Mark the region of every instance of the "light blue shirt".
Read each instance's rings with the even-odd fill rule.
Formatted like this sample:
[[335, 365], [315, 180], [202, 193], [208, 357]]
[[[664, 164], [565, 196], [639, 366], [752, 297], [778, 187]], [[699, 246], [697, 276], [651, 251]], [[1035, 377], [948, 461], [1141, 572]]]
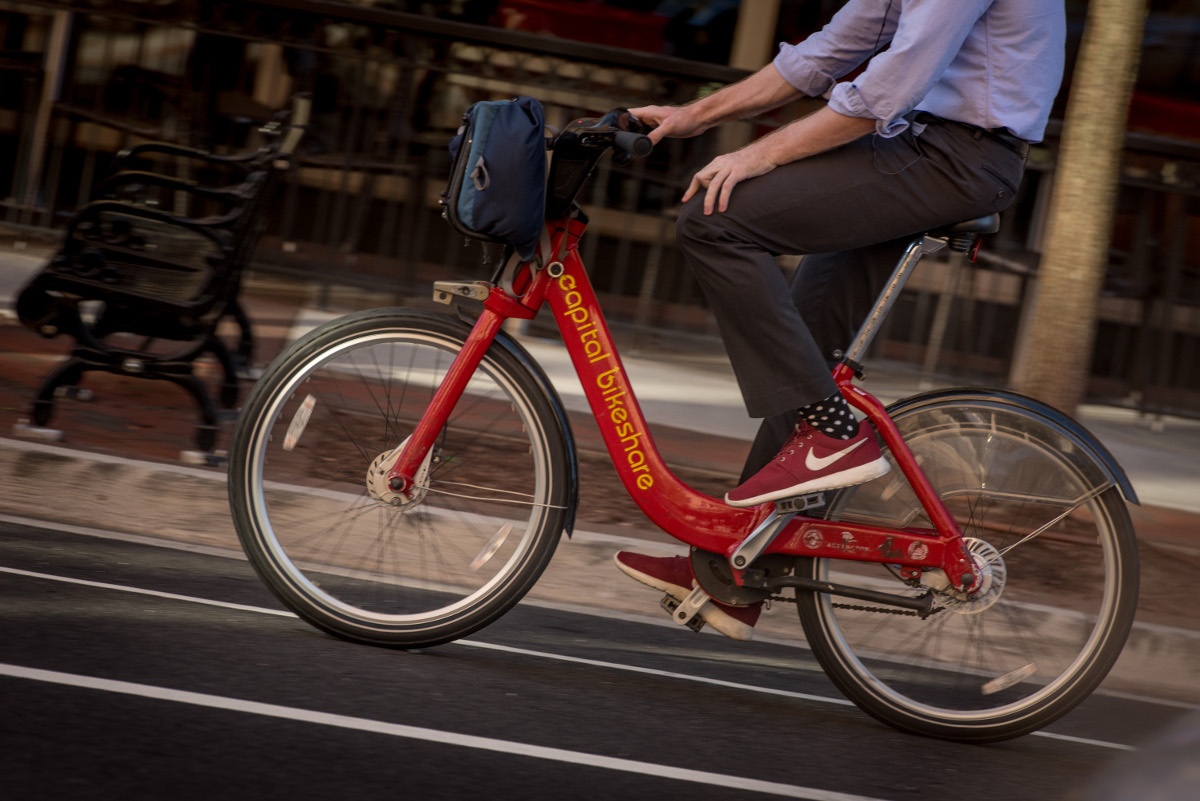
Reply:
[[[877, 120], [876, 131], [884, 137], [892, 137], [909, 127], [905, 115], [917, 110], [988, 129], [1006, 128], [1027, 142], [1041, 141], [1064, 70], [1065, 13], [1063, 0], [849, 0], [822, 30], [795, 45], [783, 44], [773, 64], [790, 85], [806, 95], [827, 97], [830, 108], [845, 115]], [[869, 58], [867, 68], [850, 80], [841, 80]]]

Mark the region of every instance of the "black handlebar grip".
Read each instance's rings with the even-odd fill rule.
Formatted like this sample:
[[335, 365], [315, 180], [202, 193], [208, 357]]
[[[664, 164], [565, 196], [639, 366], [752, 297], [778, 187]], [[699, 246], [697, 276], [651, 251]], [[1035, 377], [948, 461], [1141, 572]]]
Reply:
[[615, 134], [613, 141], [616, 148], [638, 157], [646, 157], [652, 152], [653, 144], [649, 137], [639, 133], [624, 131]]

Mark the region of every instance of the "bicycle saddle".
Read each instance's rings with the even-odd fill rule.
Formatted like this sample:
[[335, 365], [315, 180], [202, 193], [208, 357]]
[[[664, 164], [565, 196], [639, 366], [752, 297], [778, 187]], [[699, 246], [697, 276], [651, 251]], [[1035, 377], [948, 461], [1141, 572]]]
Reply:
[[961, 235], [974, 235], [991, 234], [997, 232], [999, 228], [999, 214], [993, 214], [953, 224], [928, 231], [927, 235], [934, 237], [951, 237]]

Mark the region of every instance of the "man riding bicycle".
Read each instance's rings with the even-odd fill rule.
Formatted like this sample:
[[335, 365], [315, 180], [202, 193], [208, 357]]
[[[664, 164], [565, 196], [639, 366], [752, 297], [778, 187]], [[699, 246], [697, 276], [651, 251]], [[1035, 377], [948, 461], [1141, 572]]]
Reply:
[[[783, 45], [773, 62], [744, 80], [684, 106], [648, 106], [630, 111], [653, 129], [651, 140], [696, 136], [721, 123], [753, 116], [802, 96], [828, 98], [826, 106], [700, 168], [685, 191], [676, 240], [712, 307], [750, 416], [764, 418], [737, 487], [725, 495], [729, 505], [746, 506], [863, 483], [889, 471], [869, 423], [857, 419], [829, 376], [831, 355], [849, 342], [912, 234], [1003, 210], [1011, 204], [1023, 173], [1029, 143], [1041, 141], [1064, 68], [1065, 15], [1062, 0], [849, 0], [822, 30], [795, 45]], [[625, 574], [682, 600], [692, 591], [694, 577], [687, 557], [656, 558], [622, 551], [615, 560]], [[730, 637], [749, 640], [763, 604], [735, 607], [709, 600], [699, 612], [707, 624]], [[805, 255], [790, 284], [775, 260], [780, 253]], [[865, 63], [865, 69], [850, 80], [841, 80]]]

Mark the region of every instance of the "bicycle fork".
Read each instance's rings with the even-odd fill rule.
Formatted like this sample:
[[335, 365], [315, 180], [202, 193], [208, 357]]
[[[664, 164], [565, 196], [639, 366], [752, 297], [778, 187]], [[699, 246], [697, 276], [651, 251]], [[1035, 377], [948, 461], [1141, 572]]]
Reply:
[[[437, 388], [429, 405], [410, 437], [398, 446], [395, 462], [387, 471], [386, 484], [391, 491], [410, 499], [418, 489], [416, 479], [420, 474], [437, 437], [442, 430], [505, 320], [512, 316], [525, 315], [507, 314], [486, 305], [449, 369]], [[487, 303], [499, 298], [512, 302], [510, 298], [497, 290], [489, 296]]]

